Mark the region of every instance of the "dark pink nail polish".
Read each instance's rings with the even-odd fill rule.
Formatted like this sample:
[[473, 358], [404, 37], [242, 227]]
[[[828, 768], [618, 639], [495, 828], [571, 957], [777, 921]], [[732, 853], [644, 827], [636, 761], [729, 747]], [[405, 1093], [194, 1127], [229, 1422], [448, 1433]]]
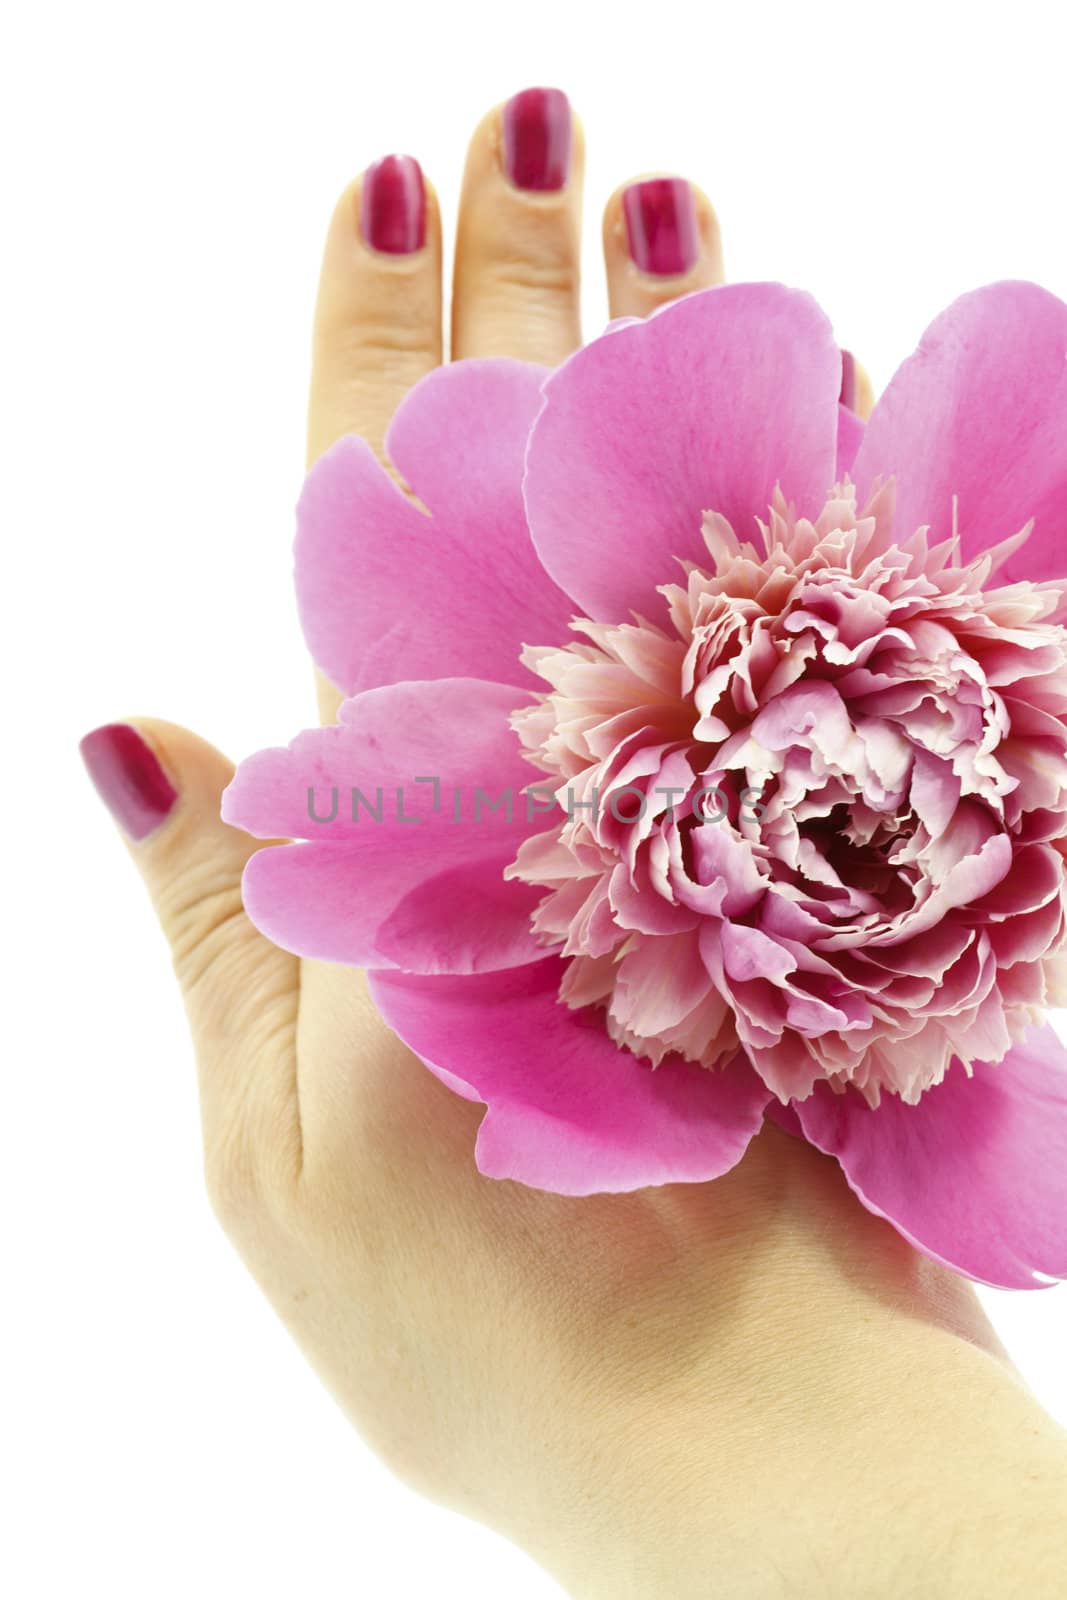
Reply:
[[412, 157], [403, 155], [388, 155], [370, 166], [363, 175], [360, 200], [360, 228], [363, 239], [372, 249], [389, 254], [408, 254], [423, 248], [426, 236], [426, 199], [424, 179], [419, 163]]
[[177, 793], [152, 750], [135, 728], [127, 724], [111, 724], [95, 729], [82, 739], [79, 748], [88, 773], [99, 795], [117, 823], [132, 840], [139, 841], [151, 834], [167, 817], [177, 798]]
[[631, 257], [640, 270], [658, 276], [679, 275], [691, 269], [698, 257], [700, 245], [694, 196], [690, 184], [683, 179], [655, 178], [631, 185], [623, 194], [623, 209]]
[[572, 140], [572, 120], [569, 100], [561, 90], [548, 88], [530, 88], [512, 97], [506, 104], [503, 114], [503, 159], [505, 172], [510, 182], [520, 189], [531, 191], [557, 191], [565, 186], [569, 172]]
[[856, 373], [854, 356], [847, 350], [841, 349], [842, 365], [842, 375], [839, 399], [841, 404], [854, 412], [856, 407]]

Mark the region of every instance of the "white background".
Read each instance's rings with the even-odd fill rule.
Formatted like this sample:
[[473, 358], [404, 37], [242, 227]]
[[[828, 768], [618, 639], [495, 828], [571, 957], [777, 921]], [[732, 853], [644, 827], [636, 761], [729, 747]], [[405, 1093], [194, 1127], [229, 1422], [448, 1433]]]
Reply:
[[[697, 177], [720, 207], [732, 277], [779, 277], [813, 289], [881, 385], [935, 312], [962, 290], [1003, 275], [1031, 276], [1065, 296], [1063, 33], [1054, 5], [711, 4], [599, 8], [571, 3], [241, 5], [177, 5], [26, 5], [3, 41], [2, 419], [7, 753], [4, 925], [9, 937], [3, 1152], [5, 1466], [10, 1475], [0, 1585], [17, 1600], [105, 1591], [116, 1600], [176, 1597], [543, 1597], [557, 1592], [521, 1555], [395, 1486], [332, 1410], [214, 1227], [200, 1189], [192, 1066], [163, 945], [109, 822], [90, 797], [73, 757], [77, 736], [98, 722], [141, 711], [185, 721], [236, 755], [285, 739], [311, 716], [311, 692], [289, 596], [290, 509], [300, 482], [309, 319], [321, 237], [336, 191], [372, 157], [398, 147], [421, 156], [452, 218], [466, 134], [486, 106], [533, 82], [565, 86], [585, 121], [589, 144], [588, 330], [605, 315], [595, 243], [600, 204], [617, 181], [655, 167]], [[1018, 1363], [1048, 1405], [1067, 1423], [1067, 1287], [1036, 1294], [985, 1297]]]

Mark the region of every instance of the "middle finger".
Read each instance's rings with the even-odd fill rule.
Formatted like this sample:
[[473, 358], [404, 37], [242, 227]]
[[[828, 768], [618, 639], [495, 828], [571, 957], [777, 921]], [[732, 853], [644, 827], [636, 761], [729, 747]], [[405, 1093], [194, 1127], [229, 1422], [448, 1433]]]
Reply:
[[523, 91], [484, 117], [471, 140], [465, 171], [456, 239], [452, 327], [452, 357], [507, 356], [556, 366], [581, 343], [579, 304], [581, 200], [584, 159], [582, 132], [566, 97], [560, 90], [536, 88]]

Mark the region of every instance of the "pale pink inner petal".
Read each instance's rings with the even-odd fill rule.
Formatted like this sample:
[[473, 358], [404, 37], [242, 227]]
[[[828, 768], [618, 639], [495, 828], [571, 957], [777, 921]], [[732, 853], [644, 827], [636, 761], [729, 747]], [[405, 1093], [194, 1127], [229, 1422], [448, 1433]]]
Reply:
[[527, 753], [554, 788], [560, 821], [523, 847], [508, 876], [546, 891], [532, 922], [538, 937], [571, 960], [560, 996], [571, 1008], [602, 1007], [610, 1037], [655, 1065], [674, 1052], [713, 1068], [742, 1048], [781, 1103], [807, 1098], [820, 1083], [856, 1090], [873, 1106], [885, 1091], [911, 1104], [943, 1079], [952, 1061], [997, 1061], [1063, 986], [1067, 828], [1067, 634], [1055, 619], [1064, 597], [1060, 587], [991, 587], [987, 559], [964, 562], [952, 540], [931, 551], [923, 530], [900, 531], [890, 484], [862, 508], [846, 482], [811, 521], [776, 496], [767, 521], [745, 540], [717, 509], [704, 518], [705, 557], [663, 588], [664, 623], [576, 621], [577, 643], [527, 649], [523, 658], [546, 684], [544, 695], [512, 718]]

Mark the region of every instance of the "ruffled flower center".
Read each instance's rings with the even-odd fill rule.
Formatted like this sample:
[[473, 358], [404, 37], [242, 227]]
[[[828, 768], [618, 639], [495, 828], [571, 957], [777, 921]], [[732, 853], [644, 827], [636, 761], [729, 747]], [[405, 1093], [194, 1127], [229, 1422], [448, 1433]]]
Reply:
[[930, 550], [924, 529], [895, 544], [890, 485], [861, 510], [845, 482], [813, 524], [776, 500], [755, 544], [741, 541], [722, 516], [707, 514], [702, 527], [710, 561], [662, 587], [670, 624], [574, 622], [582, 642], [526, 649], [522, 659], [550, 687], [512, 720], [529, 758], [547, 779], [559, 814], [549, 828], [526, 842], [508, 875], [547, 889], [533, 920], [538, 937], [569, 960], [560, 998], [571, 1007], [602, 1006], [612, 1038], [655, 1065], [671, 1052], [712, 1067], [743, 1049], [781, 1100], [806, 1097], [818, 1081], [855, 1086], [875, 1105], [883, 1089], [912, 1102], [943, 1077], [951, 1059], [997, 1061], [1045, 1005], [1058, 1003], [1065, 934], [1064, 810], [1067, 785], [1067, 644], [1065, 588], [1049, 584], [985, 588], [992, 569], [1019, 540], [962, 564], [956, 539]]

